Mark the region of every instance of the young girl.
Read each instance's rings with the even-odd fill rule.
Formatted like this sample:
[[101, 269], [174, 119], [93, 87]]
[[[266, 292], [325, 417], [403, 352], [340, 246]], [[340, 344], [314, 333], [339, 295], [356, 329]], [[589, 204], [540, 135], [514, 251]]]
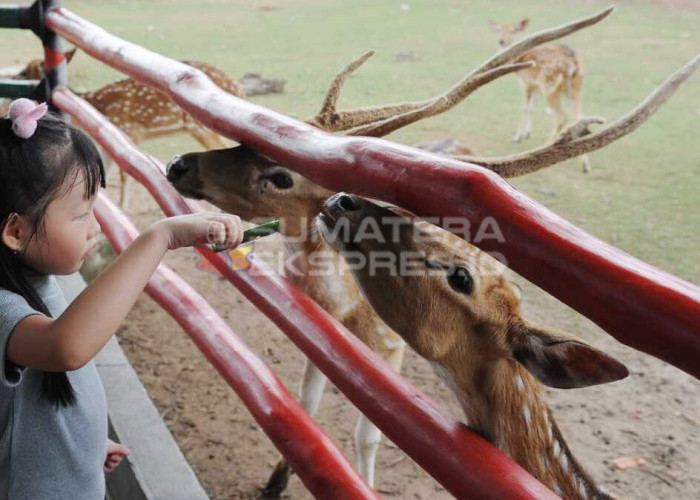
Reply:
[[93, 359], [121, 324], [166, 252], [180, 247], [218, 243], [234, 246], [240, 243], [242, 232], [239, 217], [215, 213], [195, 214], [161, 219], [150, 226], [98, 277], [68, 306], [54, 276], [76, 273], [92, 248], [100, 228], [92, 212], [98, 189], [105, 186], [105, 174], [98, 151], [86, 135], [45, 111], [46, 107], [21, 98], [11, 104], [9, 116], [0, 120], [0, 499], [103, 499], [105, 495], [104, 473], [114, 468], [129, 450], [107, 439], [107, 413], [105, 396]]

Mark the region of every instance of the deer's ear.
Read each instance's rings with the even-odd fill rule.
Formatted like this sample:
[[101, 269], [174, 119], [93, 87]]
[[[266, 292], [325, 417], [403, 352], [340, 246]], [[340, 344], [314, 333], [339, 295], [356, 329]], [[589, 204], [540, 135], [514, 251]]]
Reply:
[[525, 18], [520, 21], [518, 25], [518, 31], [522, 31], [523, 30], [527, 27], [529, 23], [529, 19], [527, 18]]
[[75, 47], [73, 49], [69, 51], [64, 53], [65, 58], [67, 63], [71, 63], [70, 62], [79, 48]]
[[613, 358], [587, 344], [581, 340], [568, 334], [547, 328], [521, 324], [515, 328], [513, 339], [515, 343], [512, 356], [545, 385], [557, 388], [577, 388], [617, 381], [626, 377], [629, 373], [625, 366]]
[[415, 220], [416, 216], [415, 214], [401, 207], [395, 205], [387, 204], [381, 204], [380, 202], [380, 206], [383, 206], [394, 214], [412, 221]]

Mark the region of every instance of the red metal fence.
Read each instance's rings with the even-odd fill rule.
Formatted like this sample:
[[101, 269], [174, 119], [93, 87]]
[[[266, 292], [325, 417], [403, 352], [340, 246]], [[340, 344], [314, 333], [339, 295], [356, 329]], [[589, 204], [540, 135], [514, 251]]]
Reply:
[[[322, 429], [304, 410], [265, 363], [261, 360], [243, 343], [209, 304], [177, 274], [165, 265], [160, 264], [144, 290], [176, 320], [241, 399], [264, 431], [292, 465], [308, 489], [318, 498], [340, 498], [356, 500], [375, 499], [380, 498], [336, 447]], [[104, 194], [100, 193], [95, 208], [97, 218], [112, 246], [119, 254], [140, 234], [129, 220]], [[320, 469], [318, 463], [326, 465]]]
[[[235, 271], [229, 267], [222, 256], [211, 251], [196, 249], [227, 279], [276, 324], [324, 373], [337, 387], [395, 443], [457, 498], [504, 499], [532, 499], [557, 498], [550, 491], [497, 449], [456, 420], [440, 413], [430, 399], [410, 385], [342, 325], [297, 288], [278, 275], [262, 262], [253, 260], [247, 270]], [[142, 183], [167, 215], [177, 215], [191, 212], [191, 208], [167, 181], [163, 175], [164, 168], [156, 160], [135, 148], [127, 137], [86, 102], [65, 89], [57, 89], [52, 96], [54, 104], [72, 116], [78, 125], [90, 133], [124, 170]], [[198, 204], [189, 202], [194, 208]]]
[[494, 217], [505, 236], [505, 243], [489, 239], [477, 244], [483, 249], [500, 252], [513, 270], [589, 318], [621, 342], [671, 363], [696, 377], [700, 377], [700, 288], [637, 259], [583, 231], [522, 194], [497, 175], [484, 169], [379, 139], [335, 136], [226, 93], [198, 70], [120, 39], [64, 9], [59, 9], [47, 14], [47, 25], [95, 58], [169, 95], [190, 114], [220, 134], [256, 148], [266, 155], [329, 189], [345, 190], [395, 203], [423, 216], [464, 217], [475, 227], [480, 227], [485, 218]]

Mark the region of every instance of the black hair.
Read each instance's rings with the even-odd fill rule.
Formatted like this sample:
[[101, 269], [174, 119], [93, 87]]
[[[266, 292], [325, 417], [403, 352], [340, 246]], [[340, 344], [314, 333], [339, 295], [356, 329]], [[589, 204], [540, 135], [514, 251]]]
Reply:
[[[24, 247], [17, 253], [0, 242], [0, 287], [23, 296], [31, 307], [49, 317], [53, 316], [29, 280], [32, 270], [20, 260], [26, 248], [26, 244], [39, 233], [45, 234], [44, 218], [48, 205], [65, 190], [64, 183], [76, 178], [82, 171], [85, 182], [85, 198], [89, 199], [96, 195], [100, 186], [105, 187], [105, 174], [101, 156], [90, 138], [83, 132], [71, 126], [52, 113], [48, 113], [38, 121], [35, 133], [27, 139], [19, 138], [12, 130], [12, 121], [8, 118], [0, 118], [0, 234], [3, 230], [11, 215], [15, 213], [26, 217], [32, 225], [32, 232]], [[57, 406], [69, 406], [75, 404], [75, 393], [65, 372], [46, 372], [42, 373], [42, 395]]]

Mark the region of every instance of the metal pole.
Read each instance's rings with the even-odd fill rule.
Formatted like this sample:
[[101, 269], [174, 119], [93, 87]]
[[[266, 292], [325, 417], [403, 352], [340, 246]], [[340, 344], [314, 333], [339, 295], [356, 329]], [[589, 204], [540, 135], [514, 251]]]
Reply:
[[0, 28], [21, 28], [20, 23], [20, 10], [25, 7], [18, 4], [11, 4], [7, 5], [0, 5]]
[[23, 97], [30, 97], [34, 94], [36, 87], [39, 82], [38, 80], [0, 80], [0, 97], [9, 98], [13, 99]]

